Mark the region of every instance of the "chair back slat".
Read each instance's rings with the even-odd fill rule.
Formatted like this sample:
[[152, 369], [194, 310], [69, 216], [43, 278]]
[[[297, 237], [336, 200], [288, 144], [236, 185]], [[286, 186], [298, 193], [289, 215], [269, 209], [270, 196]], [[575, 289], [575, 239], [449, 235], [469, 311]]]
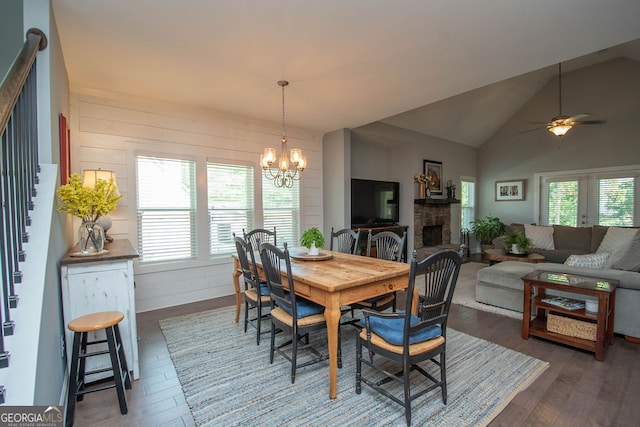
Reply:
[[248, 243], [241, 237], [235, 235], [235, 232], [233, 235], [238, 257], [242, 271], [242, 273], [245, 283], [245, 289], [253, 288], [259, 291], [259, 280], [254, 252]]
[[[260, 254], [262, 265], [272, 302], [271, 306], [273, 310], [276, 306], [287, 307], [290, 311], [294, 319], [297, 319], [296, 296], [292, 276], [290, 258], [286, 242], [283, 251], [270, 243], [260, 243]], [[288, 289], [283, 285], [282, 272], [283, 266], [286, 272], [287, 282]]]
[[330, 250], [333, 251], [350, 254], [357, 254], [359, 248], [360, 228], [356, 231], [349, 229], [343, 229], [336, 231], [332, 228], [331, 233]]
[[247, 232], [243, 229], [244, 240], [249, 244], [250, 244], [254, 251], [258, 251], [260, 243], [271, 243], [277, 247], [277, 240], [276, 227], [274, 227], [273, 230], [263, 229], [260, 228], [251, 230], [252, 231]]
[[402, 236], [400, 236], [395, 233], [388, 231], [383, 231], [374, 235], [370, 230], [369, 232], [367, 246], [367, 256], [371, 256], [371, 250], [374, 246], [376, 250], [376, 258], [400, 262], [404, 262], [404, 247], [406, 243], [406, 231], [404, 231]]
[[[462, 261], [460, 254], [452, 250], [445, 250], [436, 253], [419, 262], [416, 259], [416, 252], [414, 251], [410, 272], [406, 307], [412, 307], [415, 286], [418, 286], [419, 296], [418, 315], [422, 321], [413, 325], [409, 324], [409, 315], [405, 320], [405, 331], [404, 331], [407, 343], [409, 334], [421, 329], [437, 324], [442, 327], [442, 335], [446, 336], [446, 324]], [[424, 280], [424, 287], [417, 284], [416, 280]]]

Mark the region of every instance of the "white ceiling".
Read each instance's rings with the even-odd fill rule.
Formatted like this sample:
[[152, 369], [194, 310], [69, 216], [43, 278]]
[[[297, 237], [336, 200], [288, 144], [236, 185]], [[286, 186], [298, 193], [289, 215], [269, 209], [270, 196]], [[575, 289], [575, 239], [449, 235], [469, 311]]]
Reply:
[[[286, 0], [56, 0], [52, 3], [72, 90], [86, 88], [117, 92], [208, 108], [276, 122], [281, 122], [281, 89], [275, 82], [284, 79], [292, 82], [286, 89], [286, 125], [328, 132], [342, 128], [353, 128], [379, 121], [477, 147], [530, 98], [558, 69], [553, 65], [640, 38], [640, 0], [549, 0], [527, 1], [499, 0], [334, 0], [312, 1]], [[638, 60], [639, 42], [591, 56], [567, 64], [569, 69], [622, 55]]]

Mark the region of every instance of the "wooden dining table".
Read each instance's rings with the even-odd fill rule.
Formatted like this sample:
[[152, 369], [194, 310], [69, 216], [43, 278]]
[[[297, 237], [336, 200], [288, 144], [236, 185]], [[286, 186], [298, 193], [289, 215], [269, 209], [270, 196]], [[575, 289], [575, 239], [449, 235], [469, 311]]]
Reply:
[[[303, 248], [291, 248], [291, 267], [296, 294], [325, 307], [324, 315], [327, 325], [329, 360], [329, 397], [335, 400], [337, 393], [338, 330], [340, 324], [341, 308], [362, 300], [407, 288], [410, 268], [409, 264], [390, 261], [375, 258], [328, 251], [321, 252], [325, 259], [316, 261], [303, 258]], [[233, 279], [236, 296], [236, 315], [235, 322], [239, 321], [242, 299], [242, 293], [239, 280], [241, 270], [238, 258], [234, 255]], [[256, 252], [256, 262], [259, 274], [263, 274], [260, 258]], [[417, 305], [417, 297], [413, 299], [416, 304], [411, 310], [415, 312]], [[286, 278], [286, 269], [283, 269], [283, 278]]]

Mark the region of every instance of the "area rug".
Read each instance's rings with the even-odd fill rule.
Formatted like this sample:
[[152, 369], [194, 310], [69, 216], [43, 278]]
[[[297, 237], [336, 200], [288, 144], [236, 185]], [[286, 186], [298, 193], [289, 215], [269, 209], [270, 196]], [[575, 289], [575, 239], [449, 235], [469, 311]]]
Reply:
[[476, 301], [475, 294], [477, 272], [482, 268], [486, 267], [489, 265], [481, 263], [470, 262], [462, 264], [452, 301], [452, 303], [476, 309], [514, 318], [522, 320], [522, 313], [482, 303]]
[[[251, 328], [244, 334], [242, 322], [234, 323], [235, 306], [166, 319], [159, 322], [196, 426], [238, 425], [319, 426], [406, 425], [402, 407], [365, 386], [359, 396], [355, 392], [355, 328], [349, 325], [342, 328], [343, 367], [339, 369], [337, 399], [329, 399], [328, 361], [297, 370], [295, 385], [290, 382], [290, 363], [277, 354], [273, 364], [269, 364], [269, 341], [266, 337], [258, 347], [255, 343], [255, 330]], [[486, 425], [506, 406], [519, 391], [524, 389], [548, 367], [548, 363], [448, 328], [447, 341], [448, 404], [444, 406], [438, 389], [413, 402], [412, 425], [472, 426]], [[326, 331], [319, 331], [312, 340], [321, 351], [326, 351]], [[429, 371], [433, 374], [440, 373], [433, 365]]]

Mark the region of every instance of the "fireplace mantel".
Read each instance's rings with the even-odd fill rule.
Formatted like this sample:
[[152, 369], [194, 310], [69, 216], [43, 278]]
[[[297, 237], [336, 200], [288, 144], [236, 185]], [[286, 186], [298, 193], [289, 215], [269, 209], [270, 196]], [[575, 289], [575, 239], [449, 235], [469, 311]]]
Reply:
[[414, 199], [414, 204], [423, 205], [442, 205], [459, 204], [461, 200], [457, 199], [442, 199], [428, 198], [426, 199]]

